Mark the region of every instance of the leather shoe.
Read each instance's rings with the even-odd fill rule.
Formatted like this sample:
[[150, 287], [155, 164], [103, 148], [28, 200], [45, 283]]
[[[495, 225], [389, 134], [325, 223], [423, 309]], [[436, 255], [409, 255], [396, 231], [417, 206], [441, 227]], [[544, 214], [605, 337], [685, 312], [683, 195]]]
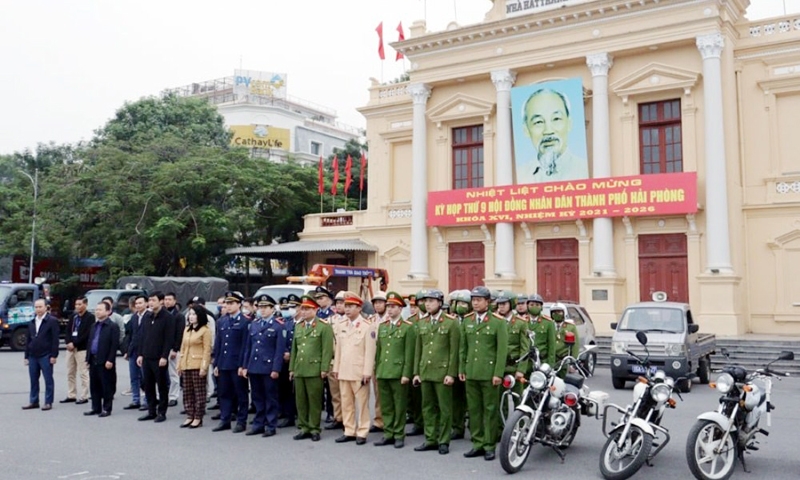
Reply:
[[369, 430], [369, 433], [378, 433], [383, 432], [383, 428], [375, 426], [371, 426]]
[[217, 432], [231, 429], [231, 427], [230, 423], [220, 423], [220, 424], [212, 429], [212, 432]]
[[422, 452], [423, 451], [432, 451], [437, 450], [438, 446], [435, 444], [432, 444], [424, 443], [414, 448], [414, 451]]
[[404, 446], [404, 439], [396, 439], [394, 443], [394, 448], [403, 448]]
[[221, 418], [221, 414], [216, 414], [211, 417], [211, 420], [220, 420]]
[[139, 411], [147, 411], [149, 410], [148, 406], [144, 405], [143, 405], [138, 408]]
[[487, 451], [484, 456], [484, 459], [487, 461], [491, 461], [495, 459], [495, 452], [493, 451]]
[[268, 437], [275, 436], [276, 434], [276, 430], [265, 430], [263, 434], [262, 433], [262, 437]]
[[64, 399], [59, 401], [59, 403], [65, 404], [66, 403], [75, 403], [77, 399], [73, 398], [66, 398]]
[[439, 454], [444, 455], [449, 453], [449, 445], [447, 444], [440, 444], [438, 450]]
[[344, 443], [351, 442], [356, 440], [356, 436], [351, 436], [343, 435], [335, 439], [336, 444], [337, 443]]
[[420, 427], [413, 427], [411, 431], [406, 434], [406, 436], [418, 436], [423, 434], [424, 433], [424, 429]]
[[111, 415], [111, 412], [106, 411], [102, 411], [98, 416], [99, 418], [103, 418], [107, 417]]
[[136, 403], [132, 403], [127, 406], [122, 408], [125, 410], [138, 410], [141, 406], [140, 404]]
[[344, 427], [342, 422], [335, 421], [324, 426], [325, 431], [326, 430], [334, 430], [341, 429]]
[[157, 418], [157, 416], [152, 414], [148, 414], [138, 418], [138, 421], [148, 421], [153, 420]]
[[284, 428], [292, 426], [295, 426], [295, 421], [287, 418], [283, 418], [277, 422], [277, 428]]
[[88, 403], [88, 399], [80, 399], [75, 401], [76, 405], [79, 405]]
[[157, 416], [154, 421], [156, 423], [161, 423], [165, 421], [166, 419], [165, 415], [157, 415]]
[[251, 429], [244, 434], [247, 436], [262, 435], [265, 433], [264, 429]]
[[168, 402], [168, 406], [170, 407], [174, 407], [177, 406], [177, 400], [171, 400]]
[[311, 439], [313, 442], [317, 442], [321, 440], [320, 434], [316, 433], [315, 433], [311, 435]]
[[233, 434], [244, 432], [246, 429], [247, 428], [243, 425], [239, 423], [237, 423], [235, 427], [232, 429], [232, 433], [235, 433]]
[[463, 456], [467, 458], [474, 458], [485, 455], [485, 450], [481, 449], [474, 449], [474, 448], [464, 453]]
[[89, 410], [91, 411], [84, 412], [85, 417], [86, 416], [90, 416], [97, 415], [101, 412], [98, 412], [93, 410]]
[[218, 403], [208, 408], [208, 410], [220, 410], [220, 406]]
[[293, 440], [302, 440], [314, 437], [310, 433], [306, 432], [299, 432], [299, 433], [293, 436]]
[[40, 409], [43, 411], [48, 411], [52, 409], [52, 405], [50, 404], [46, 404]]
[[194, 423], [198, 420], [196, 420], [190, 424], [188, 428], [190, 429], [194, 429], [199, 428], [203, 426], [203, 422], [201, 418], [199, 422], [200, 423]]
[[462, 432], [460, 433], [455, 433], [451, 434], [451, 440], [457, 440], [464, 439], [465, 437], [464, 433]]
[[364, 437], [357, 437], [356, 440], [356, 445], [364, 445], [366, 442], [366, 438]]
[[384, 438], [380, 440], [375, 442], [374, 443], [375, 446], [379, 446], [394, 445], [395, 443], [395, 439], [391, 438]]

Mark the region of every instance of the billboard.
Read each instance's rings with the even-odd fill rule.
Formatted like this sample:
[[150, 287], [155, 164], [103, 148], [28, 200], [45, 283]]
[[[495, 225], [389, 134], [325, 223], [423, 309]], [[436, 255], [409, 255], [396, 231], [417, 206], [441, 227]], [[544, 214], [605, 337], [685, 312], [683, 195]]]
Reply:
[[561, 182], [430, 192], [428, 198], [427, 225], [431, 227], [507, 222], [561, 221], [590, 218], [689, 214], [697, 212], [697, 172], [589, 179]]
[[579, 76], [571, 79], [546, 82], [511, 88], [512, 117], [516, 184], [542, 183], [584, 179], [589, 177], [582, 80]]
[[231, 146], [240, 146], [253, 148], [289, 150], [290, 138], [290, 133], [288, 129], [280, 128], [264, 125], [234, 125], [229, 127], [233, 134], [231, 141]]
[[238, 100], [248, 96], [256, 96], [286, 98], [286, 85], [287, 75], [283, 73], [266, 72], [245, 70], [234, 70], [234, 92]]
[[506, 17], [514, 17], [528, 14], [532, 14], [581, 4], [590, 2], [596, 0], [505, 0], [506, 12]]

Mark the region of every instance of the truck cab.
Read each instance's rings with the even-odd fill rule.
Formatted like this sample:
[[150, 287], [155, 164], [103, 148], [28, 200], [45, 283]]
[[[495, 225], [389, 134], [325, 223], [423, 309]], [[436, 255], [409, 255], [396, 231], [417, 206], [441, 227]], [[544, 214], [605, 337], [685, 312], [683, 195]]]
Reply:
[[34, 317], [34, 302], [41, 298], [45, 298], [45, 292], [48, 286], [44, 284], [30, 283], [0, 283], [0, 333], [0, 346], [8, 344], [15, 351], [24, 351], [27, 345], [27, 325]]

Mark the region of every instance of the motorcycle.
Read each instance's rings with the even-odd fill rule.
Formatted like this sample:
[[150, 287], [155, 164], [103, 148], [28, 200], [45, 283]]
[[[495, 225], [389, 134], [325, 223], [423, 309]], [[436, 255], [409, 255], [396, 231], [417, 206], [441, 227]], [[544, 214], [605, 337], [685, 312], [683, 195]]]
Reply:
[[756, 438], [757, 434], [769, 435], [767, 431], [759, 427], [760, 419], [766, 414], [767, 426], [771, 426], [771, 411], [776, 408], [771, 402], [772, 379], [789, 376], [789, 373], [776, 371], [771, 369], [772, 364], [780, 360], [789, 361], [794, 360], [794, 352], [784, 351], [779, 354], [778, 358], [768, 363], [765, 367], [749, 373], [743, 367], [730, 364], [730, 356], [725, 348], [720, 352], [725, 356], [728, 362], [715, 382], [709, 384], [721, 393], [720, 404], [716, 410], [701, 414], [689, 434], [686, 445], [686, 454], [688, 465], [695, 478], [702, 480], [724, 480], [732, 477], [737, 457], [741, 463], [744, 471], [749, 473], [744, 456], [745, 452], [758, 450]]
[[[675, 408], [676, 402], [672, 395], [675, 390], [675, 380], [667, 376], [664, 371], [651, 366], [649, 360], [650, 355], [647, 346], [647, 335], [640, 330], [635, 336], [645, 350], [646, 358], [641, 358], [628, 349], [627, 354], [635, 359], [643, 368], [644, 372], [634, 387], [632, 404], [624, 408], [614, 404], [607, 405], [603, 412], [603, 425], [602, 430], [607, 439], [601, 452], [599, 464], [603, 477], [608, 480], [621, 480], [631, 477], [646, 463], [650, 466], [652, 460], [670, 441], [669, 431], [660, 424], [667, 408]], [[608, 430], [609, 409], [616, 409], [622, 416], [619, 422], [611, 424]], [[680, 378], [679, 381], [692, 379]]]
[[[512, 414], [508, 417], [503, 430], [498, 451], [501, 465], [507, 473], [517, 473], [524, 465], [535, 442], [553, 448], [563, 462], [566, 454], [561, 450], [568, 448], [574, 439], [580, 424], [581, 415], [598, 417], [601, 407], [609, 395], [603, 392], [592, 392], [583, 384], [587, 374], [583, 370], [578, 359], [568, 355], [554, 368], [546, 363], [540, 364], [530, 376], [522, 395]], [[578, 373], [567, 373], [563, 381], [557, 374], [561, 369], [573, 366]], [[505, 378], [506, 389], [513, 388], [514, 378]], [[532, 345], [530, 354], [534, 356], [538, 354]], [[585, 351], [593, 349], [595, 345], [588, 345]]]

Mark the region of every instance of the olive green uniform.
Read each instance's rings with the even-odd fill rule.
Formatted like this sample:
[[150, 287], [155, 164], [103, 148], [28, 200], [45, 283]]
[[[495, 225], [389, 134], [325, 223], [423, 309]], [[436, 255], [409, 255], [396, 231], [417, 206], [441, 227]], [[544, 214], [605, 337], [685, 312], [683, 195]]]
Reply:
[[[579, 345], [580, 345], [577, 327], [573, 324], [563, 321], [558, 327], [556, 333], [556, 343], [555, 356], [556, 366], [563, 359], [568, 356], [571, 356], [577, 359], [580, 349]], [[575, 343], [571, 345], [565, 343], [565, 334], [570, 331], [573, 332], [575, 337]], [[568, 372], [568, 368], [563, 368], [557, 374], [562, 378], [564, 378]]]
[[323, 399], [323, 380], [320, 375], [329, 371], [333, 354], [333, 332], [331, 326], [320, 318], [316, 318], [307, 326], [303, 320], [295, 325], [289, 368], [294, 377], [295, 394], [299, 428], [304, 433], [319, 434]]
[[555, 324], [550, 318], [543, 315], [540, 315], [533, 318], [529, 323], [529, 329], [535, 333], [534, 345], [540, 353], [540, 359], [542, 363], [548, 363], [551, 367], [555, 367], [556, 357], [556, 329]]
[[[405, 439], [405, 415], [408, 403], [410, 382], [413, 372], [413, 364], [416, 345], [416, 327], [407, 320], [398, 319], [397, 324], [389, 319], [379, 325], [376, 346], [375, 368], [381, 408], [384, 424], [384, 438], [391, 439]], [[410, 381], [405, 384], [400, 383], [403, 376]]]
[[493, 377], [502, 378], [505, 369], [508, 347], [508, 330], [506, 320], [493, 313], [486, 313], [480, 316], [474, 312], [465, 317], [462, 327], [462, 339], [460, 343], [460, 355], [461, 359], [459, 372], [466, 376], [466, 390], [470, 421], [470, 431], [473, 449], [494, 452], [499, 435], [499, 417], [500, 385], [493, 385]]
[[449, 444], [451, 438], [452, 418], [452, 386], [446, 386], [443, 382], [446, 375], [456, 379], [458, 372], [458, 363], [460, 332], [456, 318], [440, 311], [437, 318], [430, 315], [418, 321], [415, 354], [414, 375], [420, 377], [422, 394], [422, 406], [425, 438], [428, 445]]
[[[415, 430], [422, 430], [424, 427], [424, 423], [422, 409], [422, 395], [420, 386], [413, 386], [409, 390], [409, 398], [407, 404], [407, 413], [413, 424]], [[418, 323], [421, 317], [419, 313], [411, 316], [406, 320], [411, 323], [414, 329], [415, 339], [418, 334]], [[426, 315], [422, 314], [423, 319]]]
[[[453, 416], [453, 428], [452, 432], [454, 437], [455, 436], [463, 438], [466, 427], [467, 410], [466, 387], [465, 383], [456, 377], [453, 387], [453, 406], [452, 410]], [[463, 325], [463, 318], [456, 315], [459, 325]]]
[[[504, 373], [514, 375], [519, 372], [526, 376], [529, 372], [531, 363], [530, 358], [518, 363], [520, 358], [528, 353], [530, 349], [530, 339], [528, 335], [529, 325], [527, 318], [513, 313], [510, 318], [506, 319], [508, 334], [508, 347]], [[516, 382], [513, 391], [521, 395], [523, 388], [522, 382]]]

